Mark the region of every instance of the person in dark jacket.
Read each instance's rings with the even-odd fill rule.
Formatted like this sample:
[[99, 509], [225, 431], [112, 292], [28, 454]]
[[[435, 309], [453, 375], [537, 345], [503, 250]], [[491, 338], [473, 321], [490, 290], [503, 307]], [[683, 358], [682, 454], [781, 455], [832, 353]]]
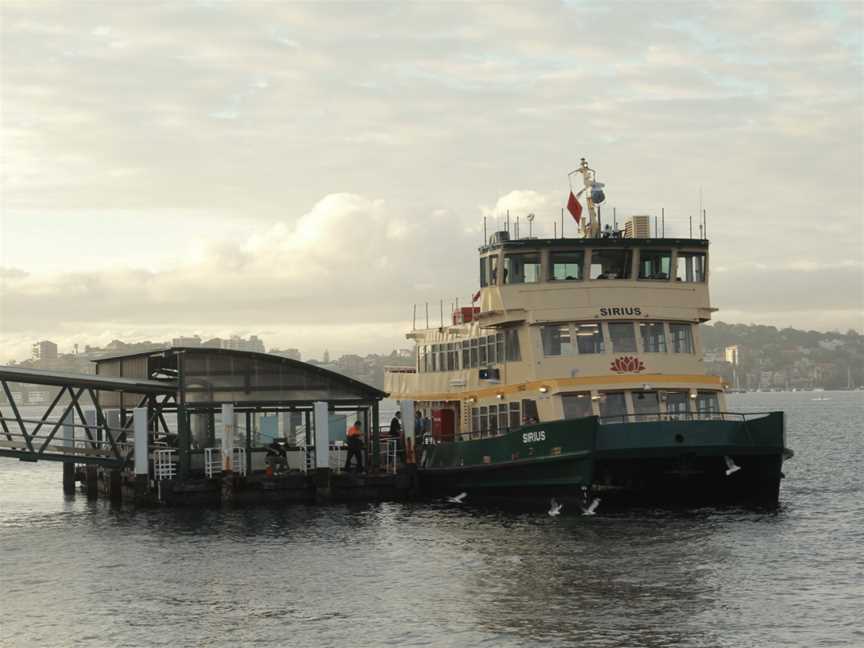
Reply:
[[404, 441], [402, 435], [401, 416], [401, 412], [397, 411], [390, 422], [389, 433], [389, 437], [396, 440], [397, 456], [402, 457]]

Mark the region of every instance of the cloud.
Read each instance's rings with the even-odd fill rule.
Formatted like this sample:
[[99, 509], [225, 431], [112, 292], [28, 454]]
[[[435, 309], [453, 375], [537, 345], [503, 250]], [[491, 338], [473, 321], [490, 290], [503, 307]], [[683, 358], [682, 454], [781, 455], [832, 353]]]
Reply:
[[[39, 331], [48, 335], [59, 319], [77, 328], [82, 345], [100, 337], [100, 328], [108, 327], [104, 336], [118, 337], [121, 330], [164, 331], [170, 324], [174, 335], [182, 331], [249, 330], [272, 329], [317, 332], [307, 341], [287, 340], [284, 332], [277, 337], [287, 345], [325, 345], [320, 331], [355, 326], [390, 331], [391, 344], [400, 344], [392, 335], [395, 324], [407, 322], [413, 303], [466, 301], [476, 283], [474, 253], [478, 241], [458, 217], [444, 210], [422, 215], [410, 206], [396, 206], [356, 194], [330, 194], [296, 219], [281, 221], [241, 239], [205, 241], [175, 267], [158, 271], [112, 268], [97, 271], [42, 274], [4, 271], [4, 291], [0, 301], [0, 339], [6, 341]], [[435, 261], [452, 247], [461, 250], [462, 260], [443, 266]]]
[[[1, 336], [50, 333], [59, 312], [76, 316], [78, 330], [160, 332], [160, 325], [219, 329], [292, 326], [294, 331], [325, 331], [323, 324], [346, 321], [384, 327], [405, 319], [412, 303], [466, 295], [476, 284], [474, 250], [481, 241], [484, 214], [494, 228], [509, 209], [512, 220], [536, 213], [533, 234], [551, 236], [569, 189], [566, 175], [585, 155], [607, 185], [606, 219], [615, 208], [619, 222], [632, 213], [665, 214], [667, 233], [686, 236], [702, 192], [709, 217], [713, 267], [729, 267], [730, 285], [716, 272], [717, 306], [740, 309], [743, 318], [790, 311], [845, 322], [856, 306], [854, 264], [862, 260], [864, 220], [860, 6], [854, 3], [750, 3], [693, 5], [684, 15], [676, 3], [547, 3], [536, 5], [467, 5], [454, 12], [420, 4], [343, 6], [336, 21], [329, 6], [294, 3], [113, 4], [87, 11], [60, 3], [7, 3], [0, 7], [2, 200], [0, 207], [0, 263], [28, 274], [4, 275]], [[839, 259], [853, 266], [825, 269]], [[757, 283], [749, 273], [766, 267]]]

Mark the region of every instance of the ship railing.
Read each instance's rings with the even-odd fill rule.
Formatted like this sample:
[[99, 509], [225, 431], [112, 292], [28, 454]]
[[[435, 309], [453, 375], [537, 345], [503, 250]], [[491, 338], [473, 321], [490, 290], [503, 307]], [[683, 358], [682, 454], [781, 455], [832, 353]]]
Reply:
[[647, 422], [688, 421], [731, 421], [742, 422], [761, 417], [766, 416], [769, 412], [745, 412], [701, 411], [703, 412], [685, 412], [641, 413], [623, 414], [599, 417], [599, 423], [604, 424]]
[[494, 430], [486, 430], [463, 432], [460, 434], [456, 435], [456, 441], [466, 441], [499, 437], [504, 436], [515, 430], [521, 429], [522, 425], [518, 427], [509, 427], [497, 428]]
[[414, 366], [395, 365], [388, 365], [384, 367], [384, 373], [391, 373], [414, 374], [418, 372]]
[[[731, 421], [742, 422], [766, 416], [771, 412], [740, 412], [708, 411], [708, 412], [650, 413], [626, 414], [598, 417], [600, 424], [630, 423], [639, 422], [697, 421]], [[523, 428], [524, 426], [498, 428], [491, 430], [469, 431], [456, 434], [455, 441], [467, 441], [500, 437]]]

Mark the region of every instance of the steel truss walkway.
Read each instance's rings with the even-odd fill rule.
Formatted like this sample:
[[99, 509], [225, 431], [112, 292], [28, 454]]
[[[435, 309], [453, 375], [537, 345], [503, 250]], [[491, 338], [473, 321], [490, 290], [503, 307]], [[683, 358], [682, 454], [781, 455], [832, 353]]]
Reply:
[[[168, 434], [168, 426], [163, 415], [163, 407], [176, 397], [177, 382], [135, 379], [28, 369], [0, 365], [0, 457], [16, 458], [23, 461], [44, 460], [122, 468], [130, 461], [134, 445], [126, 440], [134, 422], [124, 409], [119, 410], [119, 424], [110, 426], [104, 408], [100, 405], [99, 392], [119, 392], [132, 395], [137, 399], [137, 407], [148, 407], [148, 429], [162, 428]], [[57, 387], [61, 388], [39, 418], [24, 418], [9, 383]], [[94, 416], [85, 416], [84, 407], [93, 408]], [[83, 436], [76, 436], [76, 430], [83, 430]]]

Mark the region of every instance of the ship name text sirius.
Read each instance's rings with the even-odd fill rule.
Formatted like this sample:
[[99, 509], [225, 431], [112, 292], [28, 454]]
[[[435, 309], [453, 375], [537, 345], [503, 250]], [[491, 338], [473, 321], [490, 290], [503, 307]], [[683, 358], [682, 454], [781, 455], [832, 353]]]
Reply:
[[416, 345], [416, 367], [388, 370], [385, 389], [394, 397], [410, 403], [432, 421], [430, 433], [417, 441], [415, 454], [423, 493], [467, 493], [471, 497], [578, 499], [583, 504], [597, 493], [607, 502], [777, 504], [786, 450], [783, 412], [745, 414], [728, 412], [721, 378], [705, 374], [699, 326], [710, 319], [708, 241], [704, 238], [665, 238], [646, 216], [631, 216], [622, 232], [601, 225], [598, 205], [605, 199], [603, 188], [584, 159], [574, 174], [585, 187], [569, 196], [568, 209], [580, 225], [579, 238], [511, 238], [509, 231], [494, 232], [479, 250], [479, 291], [472, 306], [454, 310], [452, 322], [407, 333]]

